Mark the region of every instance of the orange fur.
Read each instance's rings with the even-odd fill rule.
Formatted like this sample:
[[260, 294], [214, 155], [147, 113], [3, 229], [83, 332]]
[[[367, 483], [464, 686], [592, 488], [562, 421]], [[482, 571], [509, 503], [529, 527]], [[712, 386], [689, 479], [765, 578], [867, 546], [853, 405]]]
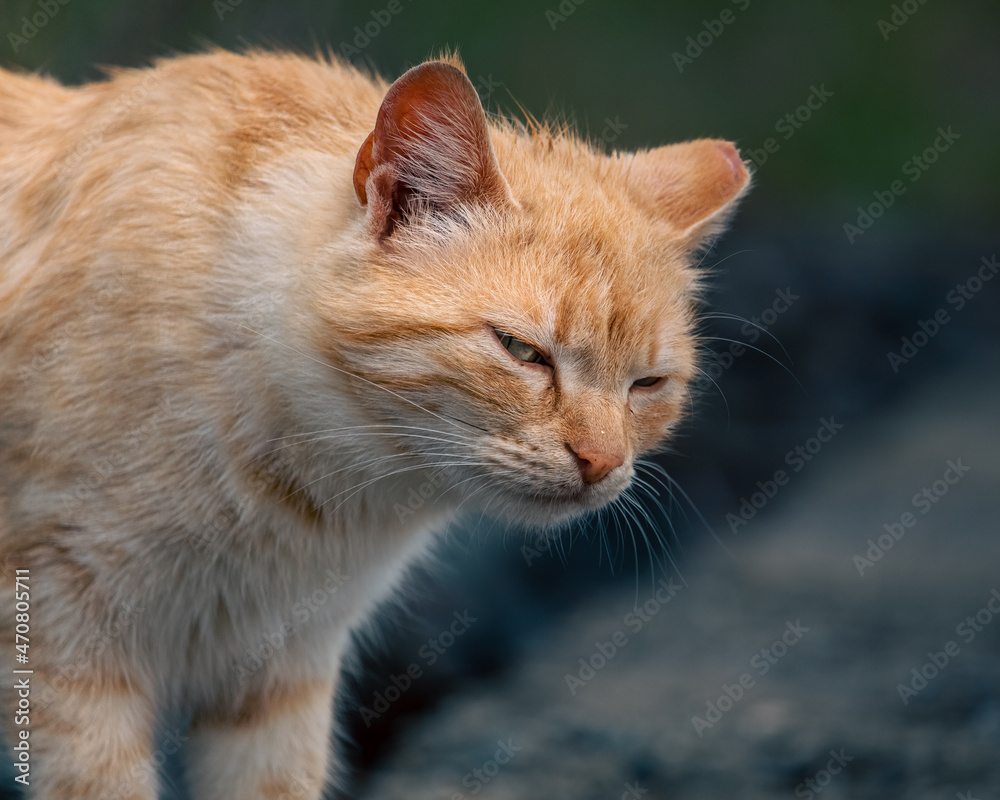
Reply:
[[[33, 580], [32, 663], [37, 666], [33, 797], [44, 798], [155, 797], [155, 781], [134, 778], [153, 761], [152, 720], [165, 707], [189, 709], [199, 741], [192, 780], [200, 798], [318, 797], [335, 765], [326, 763], [331, 700], [348, 629], [364, 620], [457, 510], [487, 506], [512, 522], [551, 528], [614, 501], [631, 481], [636, 457], [657, 447], [677, 424], [695, 368], [696, 254], [717, 233], [750, 180], [732, 144], [704, 140], [641, 152], [604, 154], [561, 126], [486, 118], [456, 57], [418, 67], [390, 86], [343, 65], [278, 54], [214, 53], [162, 61], [149, 70], [120, 71], [103, 83], [68, 89], [38, 77], [0, 72], [0, 554], [7, 569], [29, 568]], [[545, 361], [528, 364], [503, 348], [501, 334], [518, 339]], [[0, 697], [5, 726], [16, 698], [5, 688]], [[11, 613], [1, 612], [0, 637], [13, 641]], [[14, 608], [9, 574], [0, 609]]]

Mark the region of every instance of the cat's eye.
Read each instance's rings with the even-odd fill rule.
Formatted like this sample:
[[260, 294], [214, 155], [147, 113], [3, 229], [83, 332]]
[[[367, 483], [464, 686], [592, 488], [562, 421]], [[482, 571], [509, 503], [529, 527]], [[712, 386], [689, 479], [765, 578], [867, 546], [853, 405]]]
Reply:
[[651, 388], [659, 385], [664, 379], [660, 376], [651, 376], [649, 377], [642, 378], [633, 382], [632, 386], [636, 388]]
[[499, 330], [494, 329], [494, 332], [501, 345], [514, 357], [523, 362], [531, 364], [540, 364], [547, 365], [548, 361], [546, 359], [538, 349], [524, 341], [512, 335]]

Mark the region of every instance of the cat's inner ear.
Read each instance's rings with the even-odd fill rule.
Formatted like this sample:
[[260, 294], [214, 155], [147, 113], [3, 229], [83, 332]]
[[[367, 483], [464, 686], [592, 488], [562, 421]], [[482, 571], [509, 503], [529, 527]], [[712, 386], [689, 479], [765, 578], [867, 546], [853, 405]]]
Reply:
[[442, 62], [427, 62], [408, 71], [391, 85], [380, 107], [374, 129], [361, 146], [355, 163], [354, 186], [359, 202], [366, 207], [371, 228], [378, 237], [388, 236], [418, 208], [443, 212], [462, 204], [484, 203], [499, 206], [512, 206], [514, 202], [508, 183], [500, 171], [490, 137], [486, 117], [473, 85], [460, 69]]
[[662, 147], [637, 153], [627, 165], [629, 187], [635, 199], [651, 213], [675, 229], [677, 238], [693, 249], [701, 247], [722, 230], [737, 202], [749, 187], [750, 174], [733, 143], [720, 140], [702, 139]]

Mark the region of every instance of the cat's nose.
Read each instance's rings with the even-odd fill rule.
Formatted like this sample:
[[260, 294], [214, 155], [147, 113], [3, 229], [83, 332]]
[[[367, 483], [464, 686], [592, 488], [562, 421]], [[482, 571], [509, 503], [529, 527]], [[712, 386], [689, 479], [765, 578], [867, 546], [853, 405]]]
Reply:
[[567, 443], [567, 448], [575, 457], [584, 482], [588, 484], [595, 484], [602, 480], [609, 472], [623, 464], [625, 460], [625, 453], [618, 450], [599, 447], [591, 443], [580, 443], [575, 446]]

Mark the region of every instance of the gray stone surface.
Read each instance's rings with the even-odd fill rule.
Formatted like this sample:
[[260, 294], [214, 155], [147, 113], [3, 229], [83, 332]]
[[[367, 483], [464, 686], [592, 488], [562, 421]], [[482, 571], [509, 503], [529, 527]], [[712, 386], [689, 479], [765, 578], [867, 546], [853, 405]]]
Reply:
[[[936, 380], [887, 414], [849, 427], [781, 492], [788, 492], [776, 513], [762, 512], [736, 534], [721, 533], [729, 552], [707, 538], [682, 561], [683, 588], [639, 629], [625, 616], [652, 595], [648, 574], [636, 586], [608, 590], [571, 611], [518, 658], [514, 667], [494, 680], [463, 688], [407, 730], [396, 747], [370, 774], [358, 796], [381, 800], [437, 800], [454, 797], [607, 799], [639, 795], [650, 798], [908, 798], [995, 797], [1000, 783], [1000, 616], [963, 638], [955, 628], [985, 606], [1000, 585], [1000, 465], [999, 362], [992, 358]], [[908, 510], [917, 522], [862, 576], [853, 559]], [[565, 678], [619, 630], [629, 639], [591, 679], [571, 693]], [[897, 688], [951, 640], [959, 651], [905, 706]], [[949, 459], [971, 467], [925, 514], [912, 505], [912, 496], [942, 477]], [[746, 674], [754, 682], [700, 737], [692, 722]], [[761, 651], [780, 638], [789, 622], [809, 628], [763, 675]], [[485, 783], [473, 771], [492, 772], [499, 739], [521, 748]], [[832, 750], [843, 757], [843, 771], [827, 776]], [[829, 784], [809, 789], [808, 778]]]

